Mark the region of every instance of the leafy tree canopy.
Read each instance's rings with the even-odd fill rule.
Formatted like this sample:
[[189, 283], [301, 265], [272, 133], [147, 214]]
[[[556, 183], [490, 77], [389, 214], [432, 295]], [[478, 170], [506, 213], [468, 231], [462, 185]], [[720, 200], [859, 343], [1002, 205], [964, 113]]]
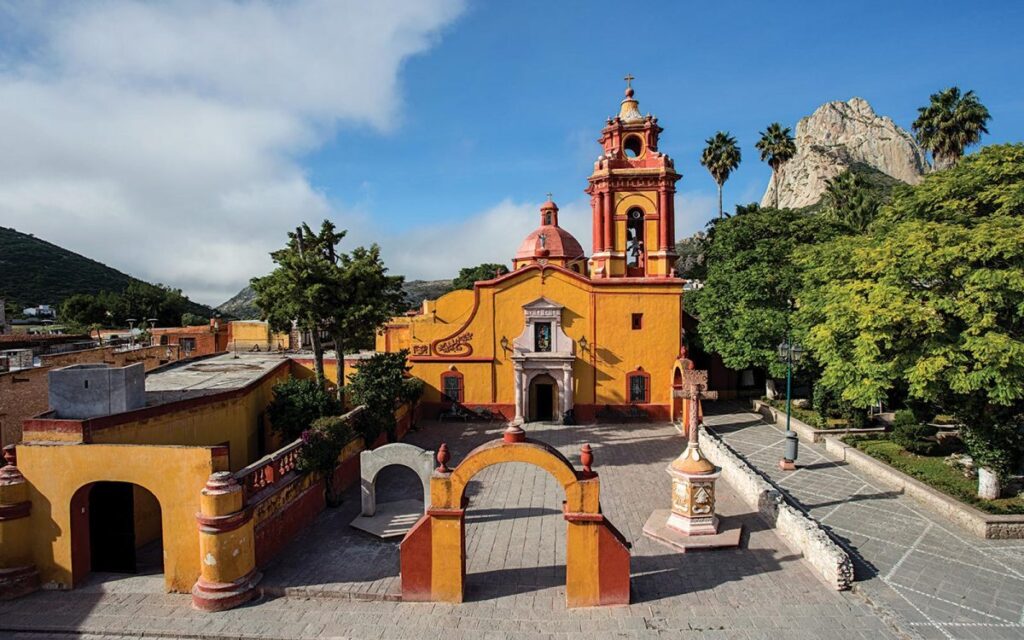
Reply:
[[738, 369], [753, 367], [765, 368], [774, 376], [785, 375], [785, 366], [777, 361], [777, 345], [786, 338], [791, 299], [795, 297], [801, 281], [800, 273], [792, 258], [794, 250], [799, 246], [818, 242], [835, 234], [835, 227], [820, 217], [786, 209], [755, 208], [743, 214], [715, 222], [709, 235], [706, 250], [706, 277], [703, 288], [687, 294], [687, 303], [700, 319], [700, 338], [705, 349], [719, 354], [728, 367]]
[[949, 170], [928, 175], [920, 186], [897, 192], [891, 204], [884, 207], [869, 234], [843, 237], [819, 246], [805, 248], [797, 260], [806, 270], [806, 286], [800, 298], [799, 322], [806, 332], [806, 345], [823, 368], [822, 382], [858, 406], [867, 406], [898, 385], [906, 386], [911, 397], [929, 401], [960, 417], [969, 426], [965, 440], [982, 463], [1005, 468], [1024, 401], [1024, 145], [990, 146]]
[[335, 398], [314, 380], [308, 379], [290, 378], [275, 385], [273, 389], [274, 397], [267, 409], [267, 414], [273, 430], [281, 435], [287, 443], [295, 440], [319, 418], [334, 415], [340, 412], [340, 407]]
[[504, 264], [490, 263], [485, 263], [472, 267], [461, 268], [458, 275], [452, 282], [452, 290], [465, 289], [472, 289], [476, 281], [492, 279], [509, 272], [508, 268]]
[[365, 410], [359, 417], [359, 429], [369, 444], [382, 432], [392, 432], [396, 429], [395, 408], [403, 402], [415, 402], [422, 393], [422, 381], [408, 376], [409, 368], [406, 363], [408, 352], [404, 350], [396, 353], [377, 353], [367, 359], [361, 360], [354, 373], [349, 375], [348, 394], [353, 406], [365, 405]]

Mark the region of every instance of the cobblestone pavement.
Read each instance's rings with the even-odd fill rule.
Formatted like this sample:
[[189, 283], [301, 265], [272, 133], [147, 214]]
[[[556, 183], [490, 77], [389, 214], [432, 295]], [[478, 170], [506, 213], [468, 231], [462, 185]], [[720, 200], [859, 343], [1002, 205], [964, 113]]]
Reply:
[[[515, 462], [485, 469], [472, 481], [467, 519], [467, 602], [462, 605], [407, 603], [384, 599], [397, 592], [398, 543], [377, 541], [347, 526], [358, 509], [358, 490], [348, 491], [343, 506], [327, 511], [265, 571], [264, 585], [270, 593], [258, 602], [220, 615], [192, 611], [187, 595], [158, 593], [156, 576], [116, 581], [95, 580], [89, 587], [64, 593], [44, 592], [0, 605], [0, 630], [21, 631], [20, 637], [35, 639], [70, 631], [104, 635], [184, 637], [367, 638], [553, 638], [568, 639], [635, 638], [883, 638], [897, 635], [861, 596], [829, 590], [801, 559], [720, 483], [720, 514], [742, 521], [746, 529], [741, 549], [680, 555], [643, 536], [641, 527], [653, 509], [668, 506], [671, 485], [664, 468], [683, 447], [683, 441], [669, 424], [574, 426], [533, 425], [529, 436], [555, 445], [577, 464], [580, 444], [591, 442], [602, 483], [602, 505], [607, 516], [632, 543], [632, 605], [567, 611], [564, 604], [564, 522], [561, 516], [561, 489], [545, 471]], [[473, 446], [497, 436], [502, 426], [496, 425], [429, 423], [406, 440], [433, 449], [446, 440], [457, 463]], [[380, 501], [417, 496], [423, 490], [412, 472], [392, 467], [381, 472], [378, 496]]]
[[981, 638], [1024, 638], [1024, 541], [983, 540], [930, 512], [924, 504], [881, 485], [877, 481], [826, 454], [823, 447], [801, 441], [797, 471], [782, 472], [777, 465], [783, 449], [784, 430], [763, 421], [760, 416], [734, 403], [709, 404], [705, 424], [803, 506], [806, 511], [831, 530], [855, 554], [857, 589], [880, 608], [897, 614], [899, 627], [919, 637], [956, 639]]

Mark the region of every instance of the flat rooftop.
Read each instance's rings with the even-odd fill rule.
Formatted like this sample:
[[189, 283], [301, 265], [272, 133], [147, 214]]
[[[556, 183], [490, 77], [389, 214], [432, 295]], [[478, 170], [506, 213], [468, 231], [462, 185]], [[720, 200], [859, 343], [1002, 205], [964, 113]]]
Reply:
[[167, 368], [150, 374], [146, 378], [147, 405], [151, 405], [241, 388], [261, 378], [288, 359], [285, 355], [266, 353], [226, 354]]

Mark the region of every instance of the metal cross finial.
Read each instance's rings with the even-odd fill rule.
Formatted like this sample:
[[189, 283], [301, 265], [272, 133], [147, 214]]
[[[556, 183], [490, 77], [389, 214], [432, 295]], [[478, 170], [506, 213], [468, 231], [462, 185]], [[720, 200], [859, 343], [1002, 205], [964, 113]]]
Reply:
[[627, 74], [624, 78], [624, 79], [627, 83], [627, 88], [631, 88], [631, 82], [636, 78], [630, 74]]
[[548, 201], [552, 201], [552, 196], [554, 195], [550, 192], [549, 192], [545, 195], [547, 195], [547, 199]]

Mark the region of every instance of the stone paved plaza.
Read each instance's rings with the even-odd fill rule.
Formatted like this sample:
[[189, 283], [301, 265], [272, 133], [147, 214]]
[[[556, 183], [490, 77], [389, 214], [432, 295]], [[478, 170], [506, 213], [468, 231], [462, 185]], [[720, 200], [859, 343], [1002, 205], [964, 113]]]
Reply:
[[[187, 595], [161, 593], [160, 575], [94, 582], [74, 592], [40, 592], [24, 599], [0, 604], [0, 629], [31, 639], [59, 632], [169, 637], [392, 638], [770, 638], [869, 638], [898, 637], [860, 595], [830, 591], [808, 566], [721, 484], [720, 512], [743, 521], [747, 531], [741, 550], [677, 554], [643, 536], [640, 528], [653, 509], [668, 506], [670, 482], [664, 467], [683, 448], [683, 440], [669, 424], [576, 426], [532, 425], [529, 436], [552, 443], [577, 463], [580, 444], [591, 442], [601, 478], [603, 511], [633, 544], [633, 605], [569, 611], [564, 606], [564, 559], [565, 525], [560, 514], [561, 488], [543, 470], [515, 462], [483, 470], [472, 483], [467, 526], [467, 603], [460, 605], [403, 603], [390, 599], [397, 595], [398, 547], [396, 542], [380, 542], [347, 526], [359, 509], [358, 490], [349, 490], [341, 507], [327, 511], [266, 571], [263, 585], [269, 593], [254, 604], [216, 615], [193, 611]], [[447, 440], [456, 463], [474, 446], [500, 434], [501, 424], [427, 423], [406, 440], [431, 449]], [[378, 501], [418, 496], [423, 490], [410, 470], [386, 469], [379, 478]]]
[[977, 638], [1006, 639], [1024, 637], [1024, 542], [1017, 540], [983, 540], [932, 513], [920, 502], [880, 485], [877, 481], [826, 454], [823, 447], [801, 442], [797, 471], [785, 473], [776, 466], [782, 453], [784, 431], [735, 403], [709, 404], [705, 424], [797, 501], [811, 515], [831, 530], [854, 554], [857, 590], [882, 609], [893, 613], [901, 629], [917, 637], [958, 639]]

